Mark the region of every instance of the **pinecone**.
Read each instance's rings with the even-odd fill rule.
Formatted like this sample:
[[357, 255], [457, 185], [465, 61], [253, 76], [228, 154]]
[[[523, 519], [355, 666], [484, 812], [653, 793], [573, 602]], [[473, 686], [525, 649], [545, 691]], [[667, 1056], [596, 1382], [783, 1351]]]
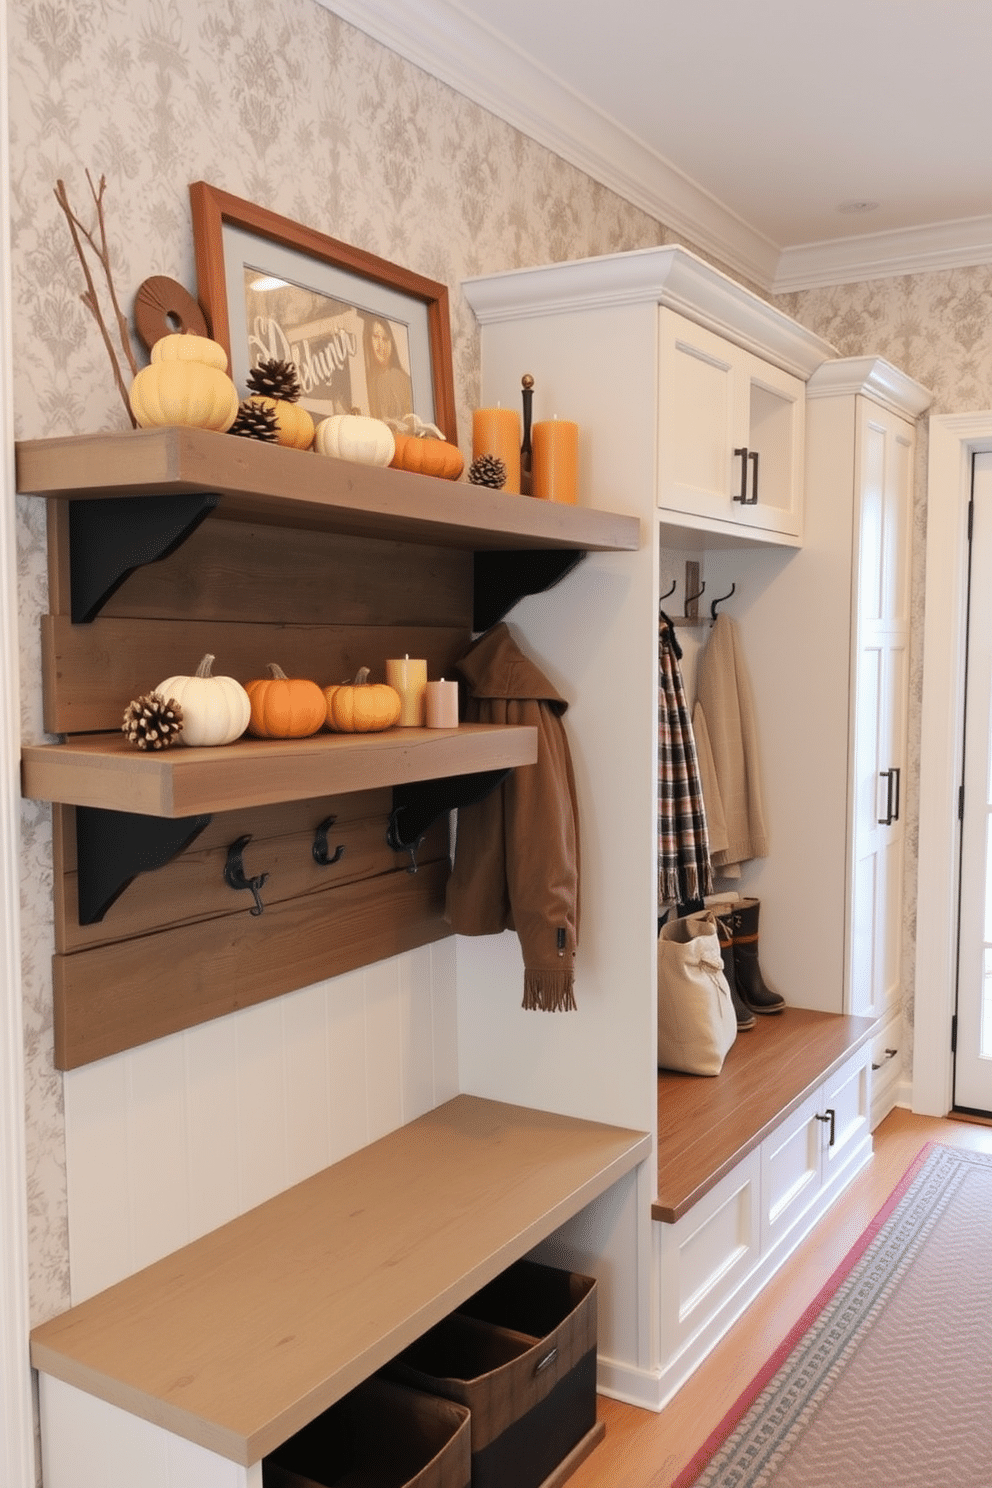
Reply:
[[489, 454], [483, 454], [476, 458], [469, 467], [468, 476], [469, 482], [482, 486], [498, 489], [504, 485], [507, 473], [505, 463], [497, 457]]
[[143, 750], [157, 750], [168, 748], [177, 738], [183, 727], [182, 709], [174, 698], [165, 699], [159, 691], [140, 696], [128, 704], [123, 716], [122, 729], [129, 743]]
[[260, 361], [247, 377], [247, 384], [253, 393], [274, 399], [293, 402], [298, 400], [302, 392], [295, 363], [274, 358]]
[[256, 402], [249, 398], [240, 402], [237, 416], [228, 433], [269, 442], [276, 442], [278, 435], [278, 420], [274, 404]]

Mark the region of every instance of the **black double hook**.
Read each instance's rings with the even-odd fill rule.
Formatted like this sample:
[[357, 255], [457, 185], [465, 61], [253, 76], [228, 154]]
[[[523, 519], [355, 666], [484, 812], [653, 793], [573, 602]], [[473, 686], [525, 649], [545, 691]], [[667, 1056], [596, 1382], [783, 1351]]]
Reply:
[[339, 843], [335, 850], [331, 854], [327, 833], [336, 820], [336, 815], [331, 815], [326, 818], [316, 827], [314, 839], [312, 846], [312, 854], [315, 861], [319, 866], [326, 867], [338, 862], [344, 854], [345, 848], [344, 843]]
[[246, 877], [242, 855], [245, 848], [252, 838], [248, 833], [235, 841], [228, 849], [224, 873], [225, 882], [233, 889], [251, 891], [255, 902], [249, 913], [255, 917], [263, 913], [264, 905], [259, 892], [269, 877], [268, 873], [262, 873], [251, 878]]

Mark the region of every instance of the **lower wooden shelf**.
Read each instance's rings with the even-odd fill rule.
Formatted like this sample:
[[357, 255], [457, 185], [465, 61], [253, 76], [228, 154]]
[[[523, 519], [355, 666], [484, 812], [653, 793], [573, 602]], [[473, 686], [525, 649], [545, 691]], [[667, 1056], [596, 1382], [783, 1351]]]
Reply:
[[322, 734], [294, 740], [242, 739], [233, 744], [214, 748], [186, 748], [180, 744], [160, 753], [141, 752], [128, 745], [121, 734], [81, 735], [61, 744], [22, 747], [22, 794], [33, 799], [174, 818], [351, 792], [384, 786], [533, 764], [537, 758], [537, 730], [533, 727], [465, 724], [455, 729], [395, 728], [376, 734]]
[[32, 1331], [31, 1361], [38, 1370], [242, 1465], [255, 1463], [376, 1370], [641, 1162], [652, 1151], [649, 1134], [462, 1095]]

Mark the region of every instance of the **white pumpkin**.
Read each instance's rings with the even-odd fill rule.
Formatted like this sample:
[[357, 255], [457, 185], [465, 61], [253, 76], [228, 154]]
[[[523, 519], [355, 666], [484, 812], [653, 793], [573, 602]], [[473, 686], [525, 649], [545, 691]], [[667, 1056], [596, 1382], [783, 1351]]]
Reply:
[[313, 448], [322, 455], [371, 465], [388, 466], [395, 455], [395, 441], [392, 431], [384, 421], [365, 416], [352, 414], [336, 414], [324, 419], [317, 425]]
[[178, 675], [165, 679], [155, 690], [167, 698], [174, 698], [182, 708], [183, 726], [179, 738], [187, 746], [218, 746], [233, 742], [245, 732], [251, 715], [250, 699], [244, 687], [233, 677], [212, 675], [213, 654], [206, 654], [193, 676]]

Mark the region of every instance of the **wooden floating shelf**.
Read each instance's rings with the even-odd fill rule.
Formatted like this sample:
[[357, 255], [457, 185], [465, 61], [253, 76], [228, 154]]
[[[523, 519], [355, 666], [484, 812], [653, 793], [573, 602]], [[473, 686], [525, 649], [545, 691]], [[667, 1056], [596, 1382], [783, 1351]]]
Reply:
[[388, 1361], [650, 1155], [652, 1139], [645, 1133], [462, 1095], [34, 1330], [31, 1345], [32, 1364], [47, 1373], [243, 1465], [256, 1462]]
[[75, 736], [69, 743], [22, 747], [22, 792], [27, 798], [169, 818], [180, 818], [532, 764], [537, 760], [537, 731], [534, 727], [464, 724], [455, 729], [396, 728], [377, 734], [323, 734], [296, 740], [243, 739], [231, 745], [209, 748], [186, 748], [180, 744], [160, 753], [142, 752], [129, 745], [119, 733]]
[[640, 542], [640, 522], [634, 517], [523, 497], [403, 471], [357, 464], [200, 429], [170, 427], [22, 442], [16, 445], [17, 492], [72, 500], [202, 492], [218, 495], [217, 517], [480, 550], [566, 548], [585, 550], [636, 550]]

